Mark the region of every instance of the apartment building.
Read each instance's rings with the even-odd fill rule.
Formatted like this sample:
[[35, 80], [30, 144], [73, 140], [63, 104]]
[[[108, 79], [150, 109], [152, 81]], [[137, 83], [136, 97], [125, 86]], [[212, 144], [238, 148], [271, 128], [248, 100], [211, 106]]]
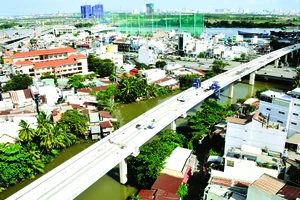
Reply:
[[280, 126], [286, 128], [288, 133], [287, 136], [289, 138], [295, 134], [299, 133], [300, 121], [300, 88], [295, 88], [297, 89], [292, 90], [291, 95], [289, 95], [269, 90], [262, 93], [260, 98], [260, 102], [259, 111], [265, 115], [265, 116], [269, 116], [269, 122], [276, 123]]
[[[249, 145], [263, 149], [267, 148], [267, 150], [276, 152], [283, 153], [285, 147], [285, 143], [287, 134], [286, 130], [277, 124], [268, 123], [267, 118], [258, 112], [251, 117], [244, 119], [232, 117], [227, 117], [226, 121], [227, 123], [227, 129], [225, 139], [225, 147], [224, 149], [225, 153], [232, 148], [241, 148], [243, 144]], [[272, 140], [269, 139], [272, 138]]]
[[147, 65], [153, 65], [155, 62], [155, 56], [154, 51], [147, 46], [145, 46], [141, 47], [138, 51], [138, 62], [143, 63]]
[[31, 76], [39, 77], [48, 72], [57, 76], [62, 77], [60, 76], [66, 77], [74, 74], [81, 73], [87, 73], [88, 71], [87, 61], [87, 57], [83, 55], [77, 53], [75, 49], [71, 48], [58, 48], [56, 49], [37, 50], [35, 51], [23, 52], [17, 53], [12, 56], [13, 68], [13, 73], [21, 73], [28, 74]]

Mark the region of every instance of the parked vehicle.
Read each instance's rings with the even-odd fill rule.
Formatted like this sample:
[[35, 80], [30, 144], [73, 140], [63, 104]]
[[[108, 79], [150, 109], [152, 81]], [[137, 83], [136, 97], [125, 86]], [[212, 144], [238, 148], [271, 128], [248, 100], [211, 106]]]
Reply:
[[177, 98], [177, 100], [181, 102], [185, 102], [186, 101], [186, 97], [183, 95]]

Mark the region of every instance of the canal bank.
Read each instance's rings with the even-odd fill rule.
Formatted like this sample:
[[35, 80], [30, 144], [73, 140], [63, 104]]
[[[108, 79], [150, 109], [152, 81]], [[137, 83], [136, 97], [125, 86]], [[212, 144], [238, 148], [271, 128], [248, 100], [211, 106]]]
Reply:
[[[91, 200], [95, 199], [100, 200], [125, 200], [129, 196], [137, 191], [135, 188], [119, 184], [118, 168], [116, 167], [103, 177], [96, 182], [84, 192], [75, 199], [81, 200], [85, 200], [87, 199]], [[292, 85], [286, 84], [277, 83], [269, 82], [264, 82], [256, 81], [254, 86], [247, 85], [248, 80], [244, 80], [235, 84], [234, 94], [234, 98], [232, 100], [228, 99], [228, 87], [223, 89], [222, 90], [220, 103], [224, 105], [228, 102], [235, 102], [239, 98], [243, 98], [250, 97], [254, 94], [257, 89], [262, 88], [266, 88], [278, 91], [287, 91], [292, 89]], [[167, 96], [159, 97], [154, 99], [150, 99], [140, 102], [133, 103], [124, 105], [125, 104], [119, 104], [116, 109], [116, 116], [123, 125], [135, 118], [141, 114], [166, 100], [172, 96], [172, 94]], [[53, 162], [46, 166], [47, 170], [45, 171], [49, 171], [70, 158], [81, 151], [88, 147], [91, 144], [78, 144], [80, 145], [75, 145], [63, 151], [58, 158]], [[10, 187], [9, 190], [2, 193], [0, 193], [0, 199], [4, 199], [28, 184], [34, 181], [34, 179], [17, 184], [15, 187]], [[177, 119], [176, 122], [178, 126], [184, 126], [186, 123], [186, 119]], [[189, 111], [187, 115], [192, 115], [200, 108], [200, 104]], [[35, 178], [41, 177], [40, 175]]]

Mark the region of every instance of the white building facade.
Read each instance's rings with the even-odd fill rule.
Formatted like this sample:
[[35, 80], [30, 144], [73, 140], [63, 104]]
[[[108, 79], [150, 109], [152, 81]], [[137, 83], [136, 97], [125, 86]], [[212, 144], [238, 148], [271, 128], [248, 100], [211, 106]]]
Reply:
[[227, 129], [225, 139], [225, 147], [224, 151], [226, 152], [232, 148], [240, 148], [244, 145], [248, 145], [260, 148], [262, 149], [267, 148], [272, 151], [277, 152], [283, 153], [285, 147], [285, 143], [287, 132], [283, 129], [277, 129], [269, 127], [262, 122], [257, 120], [258, 116], [255, 117], [253, 117], [251, 121], [244, 121], [246, 123], [238, 123], [243, 121], [242, 120], [236, 120], [236, 118], [230, 117], [227, 118]]
[[272, 91], [267, 91], [262, 93], [260, 98], [260, 102], [259, 111], [265, 115], [265, 116], [269, 116], [269, 121], [278, 124], [282, 127], [286, 128], [288, 133], [287, 136], [289, 138], [295, 134], [300, 132], [300, 95], [300, 89], [298, 87], [292, 91], [292, 96], [281, 93]]
[[151, 65], [155, 64], [155, 54], [153, 50], [146, 46], [141, 47], [138, 51], [138, 62], [143, 63], [147, 65]]

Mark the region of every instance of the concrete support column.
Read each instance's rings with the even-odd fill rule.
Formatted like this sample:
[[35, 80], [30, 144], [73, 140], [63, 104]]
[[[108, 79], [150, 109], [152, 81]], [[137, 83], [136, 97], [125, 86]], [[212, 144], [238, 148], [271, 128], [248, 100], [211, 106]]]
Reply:
[[293, 58], [294, 54], [293, 50], [291, 53], [291, 58]]
[[125, 184], [126, 183], [128, 179], [127, 178], [127, 162], [126, 164], [125, 160], [122, 160], [119, 164], [119, 170], [120, 182], [121, 184]]
[[248, 97], [251, 98], [253, 96], [254, 92], [254, 86], [252, 85], [248, 87]]
[[250, 74], [249, 83], [249, 85], [254, 85], [255, 81], [255, 72], [254, 72]]
[[232, 98], [233, 98], [234, 87], [234, 83], [231, 83], [230, 85], [229, 92], [229, 96], [227, 97]]
[[173, 123], [172, 121], [170, 125], [171, 125], [171, 130], [176, 131], [176, 124], [174, 119]]
[[286, 54], [284, 58], [284, 62], [286, 63], [288, 59], [288, 54]]
[[279, 59], [275, 60], [275, 67], [278, 67], [279, 63]]

